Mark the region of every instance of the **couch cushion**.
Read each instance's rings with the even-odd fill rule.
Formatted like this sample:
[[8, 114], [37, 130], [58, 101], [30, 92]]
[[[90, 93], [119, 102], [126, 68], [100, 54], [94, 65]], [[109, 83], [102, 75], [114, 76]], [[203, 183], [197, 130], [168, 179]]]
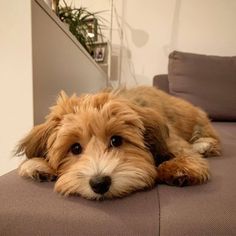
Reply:
[[174, 95], [182, 98], [204, 109], [213, 120], [236, 120], [236, 57], [225, 57], [201, 55], [174, 51], [169, 56], [168, 79], [169, 79], [170, 93]]
[[84, 199], [80, 197], [74, 197], [64, 198], [53, 192], [53, 183], [38, 183], [28, 180], [22, 178], [17, 175], [16, 171], [15, 171], [0, 177], [0, 235], [9, 236], [15, 236], [28, 235], [32, 236], [41, 235], [77, 236], [81, 235], [85, 236], [110, 235], [158, 235], [159, 231], [159, 208], [157, 187], [149, 191], [135, 193], [126, 198], [103, 201], [93, 201]]
[[222, 142], [223, 150], [223, 156], [209, 158], [211, 174], [211, 180], [207, 183], [202, 185], [186, 187], [182, 188], [166, 186], [166, 185], [159, 186], [160, 208], [160, 235], [177, 235], [186, 236], [213, 235], [215, 236], [236, 235], [236, 183], [235, 185], [236, 175], [235, 169], [236, 163], [236, 149], [235, 145], [236, 137], [236, 123], [230, 122], [215, 122], [214, 126], [219, 133]]

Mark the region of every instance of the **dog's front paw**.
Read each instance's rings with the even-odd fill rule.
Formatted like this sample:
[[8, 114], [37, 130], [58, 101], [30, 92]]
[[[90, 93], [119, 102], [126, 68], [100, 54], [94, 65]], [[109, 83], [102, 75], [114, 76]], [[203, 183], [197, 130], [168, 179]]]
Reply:
[[191, 181], [192, 182], [189, 176], [188, 175], [184, 175], [184, 174], [180, 176], [172, 176], [174, 177], [170, 179], [169, 185], [172, 185], [182, 187], [186, 186], [191, 185]]
[[30, 178], [37, 181], [42, 182], [51, 181], [55, 181], [57, 177], [54, 171], [50, 168], [45, 160], [40, 158], [34, 158], [27, 160], [20, 165], [19, 170], [19, 175], [25, 177]]
[[157, 169], [158, 175], [158, 182], [161, 183], [165, 183], [169, 185], [181, 187], [186, 186], [201, 184], [205, 182], [209, 179], [209, 174], [207, 166], [196, 167], [193, 165], [186, 166], [185, 163], [178, 163], [178, 161], [167, 161], [159, 166]]
[[186, 173], [178, 171], [179, 172], [173, 173], [166, 173], [165, 171], [161, 170], [161, 171], [159, 170], [158, 178], [158, 182], [161, 183], [165, 183], [169, 185], [174, 186], [182, 187], [196, 184], [197, 181], [195, 180], [190, 176]]
[[49, 182], [56, 181], [57, 177], [57, 176], [53, 174], [40, 171], [36, 171], [38, 170], [34, 171], [32, 174], [32, 178], [37, 181], [40, 182]]

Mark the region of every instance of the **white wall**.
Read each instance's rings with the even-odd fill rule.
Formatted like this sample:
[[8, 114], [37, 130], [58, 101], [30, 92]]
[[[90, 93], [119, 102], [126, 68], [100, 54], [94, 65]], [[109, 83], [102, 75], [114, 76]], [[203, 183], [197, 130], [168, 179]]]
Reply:
[[[135, 81], [131, 78], [135, 78], [139, 84], [151, 84], [153, 76], [160, 73], [167, 73], [168, 55], [172, 50], [179, 50], [189, 52], [220, 55], [236, 55], [236, 29], [235, 25], [236, 19], [236, 0], [230, 0], [225, 1], [219, 0], [154, 0], [142, 1], [128, 0], [126, 3], [126, 8], [124, 16], [126, 22], [134, 29], [139, 29], [144, 31], [148, 36], [146, 43], [139, 47], [132, 36], [132, 31], [126, 26], [124, 30], [127, 37], [127, 47], [131, 52], [131, 59], [124, 55], [123, 61], [126, 68], [123, 65], [123, 77], [129, 84], [133, 85]], [[133, 72], [126, 67], [133, 63]]]
[[[168, 55], [172, 50], [180, 50], [190, 52], [220, 55], [236, 55], [236, 29], [235, 25], [236, 19], [236, 0], [139, 0], [114, 0], [119, 16], [118, 18], [123, 29], [124, 34], [124, 38], [122, 62], [122, 82], [129, 85], [142, 84], [151, 84], [154, 74], [167, 73]], [[97, 1], [93, 0], [66, 0], [70, 3], [72, 1], [75, 5], [87, 7], [93, 11], [100, 10], [109, 10], [110, 0], [101, 0]], [[113, 44], [120, 44], [119, 35], [116, 29], [115, 23], [113, 34]], [[114, 24], [117, 19], [114, 16]], [[109, 19], [107, 12], [105, 15]]]
[[0, 105], [1, 109], [0, 116], [0, 175], [1, 175], [17, 167], [21, 158], [12, 157], [12, 151], [18, 140], [32, 127], [33, 121], [32, 89], [31, 34], [31, 27], [30, 0], [26, 1], [1, 1], [1, 6], [0, 37], [0, 69], [1, 73], [0, 78]]

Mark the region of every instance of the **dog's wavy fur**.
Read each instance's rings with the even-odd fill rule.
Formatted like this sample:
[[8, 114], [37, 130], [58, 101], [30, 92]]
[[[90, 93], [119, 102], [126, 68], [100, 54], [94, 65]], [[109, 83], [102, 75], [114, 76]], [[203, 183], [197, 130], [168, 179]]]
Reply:
[[[44, 123], [34, 127], [31, 131], [19, 144], [16, 154], [26, 154], [27, 159], [19, 166], [19, 175], [39, 180], [56, 180], [55, 190], [65, 195], [78, 194], [89, 199], [95, 199], [121, 197], [137, 190], [153, 187], [156, 182], [179, 186], [200, 184], [206, 182], [209, 178], [209, 170], [207, 162], [204, 157], [220, 155], [221, 151], [219, 139], [204, 111], [179, 98], [173, 97], [157, 89], [149, 87], [139, 87], [135, 88], [101, 92], [96, 94], [68, 97], [64, 92], [60, 93], [57, 103], [51, 110]], [[108, 191], [103, 194], [95, 193], [89, 185], [90, 178], [97, 176], [111, 176], [111, 185]], [[110, 140], [114, 135], [122, 137], [122, 145], [118, 147], [110, 146]], [[69, 148], [75, 143], [79, 143], [82, 147], [82, 154], [74, 155]]]

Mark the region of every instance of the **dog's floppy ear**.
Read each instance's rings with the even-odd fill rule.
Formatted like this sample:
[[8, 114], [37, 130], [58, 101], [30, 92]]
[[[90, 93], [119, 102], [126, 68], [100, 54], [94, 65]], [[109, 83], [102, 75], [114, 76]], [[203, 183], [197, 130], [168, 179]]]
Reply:
[[15, 152], [16, 155], [21, 155], [25, 154], [27, 158], [40, 157], [44, 158], [46, 157], [47, 149], [47, 143], [48, 139], [52, 134], [58, 122], [54, 121], [47, 121], [44, 123], [36, 126], [31, 130], [27, 136], [20, 141], [18, 146]]
[[[74, 94], [72, 97], [68, 97], [64, 91], [61, 91], [58, 97], [56, 105], [50, 108], [51, 112], [46, 118], [46, 121], [43, 123], [34, 127], [25, 138], [20, 141], [18, 146], [15, 152], [15, 155], [21, 155], [26, 154], [27, 158], [40, 157], [45, 158], [48, 150], [48, 140], [51, 136], [55, 138], [56, 130], [56, 128], [61, 120], [65, 114], [73, 112], [73, 109], [76, 104], [77, 97]], [[54, 141], [52, 137], [51, 142]]]
[[144, 137], [145, 144], [152, 154], [155, 162], [156, 166], [160, 165], [162, 162], [167, 161], [173, 157], [173, 155], [169, 150], [167, 144], [167, 140], [169, 137], [169, 131], [168, 127], [165, 123], [164, 119], [157, 112], [152, 109], [145, 107], [136, 107], [135, 109], [136, 111], [139, 115], [140, 116], [145, 128]]

